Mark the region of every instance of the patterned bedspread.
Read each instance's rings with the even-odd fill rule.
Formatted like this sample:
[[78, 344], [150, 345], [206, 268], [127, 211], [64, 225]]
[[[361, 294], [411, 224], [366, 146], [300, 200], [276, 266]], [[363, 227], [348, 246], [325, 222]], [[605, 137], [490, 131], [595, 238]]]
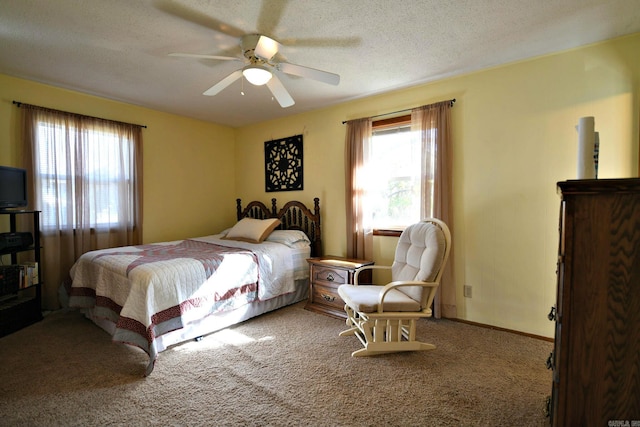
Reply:
[[259, 245], [219, 239], [214, 235], [206, 238], [100, 250], [83, 254], [71, 269], [72, 284], [69, 303], [71, 307], [92, 308], [95, 314], [113, 321], [117, 326], [112, 340], [140, 347], [151, 357], [146, 374], [151, 374], [157, 355], [155, 339], [162, 334], [181, 328], [188, 323], [213, 313], [235, 309], [254, 301], [268, 299], [294, 290], [293, 270], [288, 248], [281, 244], [265, 242]]

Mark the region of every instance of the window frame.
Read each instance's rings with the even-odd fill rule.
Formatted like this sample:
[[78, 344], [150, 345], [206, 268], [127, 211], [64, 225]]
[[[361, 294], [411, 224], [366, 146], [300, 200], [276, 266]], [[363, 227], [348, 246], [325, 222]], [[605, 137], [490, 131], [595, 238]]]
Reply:
[[[399, 127], [409, 125], [411, 125], [411, 113], [399, 116], [372, 121], [372, 131], [377, 131]], [[373, 236], [380, 236], [399, 237], [406, 227], [399, 227], [397, 228], [373, 228]]]

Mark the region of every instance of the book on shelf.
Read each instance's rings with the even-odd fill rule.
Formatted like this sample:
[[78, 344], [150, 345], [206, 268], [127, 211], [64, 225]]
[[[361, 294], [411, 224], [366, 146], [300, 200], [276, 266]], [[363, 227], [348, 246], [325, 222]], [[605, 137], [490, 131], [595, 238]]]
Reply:
[[38, 262], [25, 262], [20, 265], [20, 284], [21, 288], [26, 288], [35, 285], [39, 284]]

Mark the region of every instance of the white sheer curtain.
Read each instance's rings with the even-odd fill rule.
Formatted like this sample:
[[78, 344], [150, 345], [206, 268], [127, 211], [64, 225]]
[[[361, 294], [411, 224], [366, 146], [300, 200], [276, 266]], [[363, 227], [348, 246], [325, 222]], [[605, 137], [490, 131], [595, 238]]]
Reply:
[[25, 157], [25, 166], [30, 172], [32, 189], [29, 193], [31, 207], [42, 211], [41, 222], [43, 249], [44, 296], [43, 305], [47, 308], [57, 308], [57, 288], [68, 276], [69, 270], [77, 258], [84, 253], [91, 250], [141, 243], [142, 238], [141, 219], [142, 181], [141, 126], [116, 122], [22, 104]]
[[373, 256], [373, 231], [371, 223], [371, 210], [366, 208], [367, 202], [366, 192], [367, 174], [367, 165], [370, 155], [370, 147], [372, 136], [372, 122], [370, 118], [348, 121], [345, 144], [346, 202], [347, 237], [347, 257], [371, 260]]

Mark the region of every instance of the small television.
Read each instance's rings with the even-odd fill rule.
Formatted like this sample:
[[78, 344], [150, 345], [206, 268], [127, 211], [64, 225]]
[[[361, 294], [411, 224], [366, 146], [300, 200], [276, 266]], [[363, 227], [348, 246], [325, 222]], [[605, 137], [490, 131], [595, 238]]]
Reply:
[[27, 196], [27, 174], [25, 169], [4, 166], [0, 166], [0, 210], [3, 210], [15, 208], [23, 208], [28, 205]]

